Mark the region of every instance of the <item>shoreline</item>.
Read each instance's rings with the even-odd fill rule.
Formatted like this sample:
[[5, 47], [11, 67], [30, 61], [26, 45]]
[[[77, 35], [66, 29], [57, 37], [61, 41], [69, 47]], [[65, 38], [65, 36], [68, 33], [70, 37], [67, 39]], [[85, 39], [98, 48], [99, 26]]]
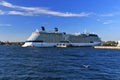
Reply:
[[0, 42], [0, 45], [22, 45], [26, 42]]
[[99, 49], [120, 49], [120, 46], [95, 46], [92, 48]]

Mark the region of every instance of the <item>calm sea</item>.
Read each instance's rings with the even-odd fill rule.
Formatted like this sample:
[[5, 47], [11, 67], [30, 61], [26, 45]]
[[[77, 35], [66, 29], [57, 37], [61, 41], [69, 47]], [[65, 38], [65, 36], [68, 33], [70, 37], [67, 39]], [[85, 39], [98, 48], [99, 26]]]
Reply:
[[120, 50], [98, 49], [88, 48], [23, 48], [20, 46], [0, 46], [0, 80], [120, 80]]

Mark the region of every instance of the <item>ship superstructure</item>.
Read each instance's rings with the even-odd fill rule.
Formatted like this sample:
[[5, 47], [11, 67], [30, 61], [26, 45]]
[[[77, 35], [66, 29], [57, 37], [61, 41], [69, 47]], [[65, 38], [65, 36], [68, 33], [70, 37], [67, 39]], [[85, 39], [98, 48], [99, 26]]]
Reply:
[[67, 34], [64, 32], [60, 32], [59, 33], [58, 28], [54, 28], [56, 29], [53, 31], [46, 31], [44, 27], [43, 26], [41, 31], [37, 30], [34, 32], [32, 34], [27, 40], [23, 46], [24, 47], [64, 47], [75, 46], [79, 47], [80, 46], [92, 46], [101, 44], [101, 40], [98, 36], [97, 34], [86, 33], [80, 34]]

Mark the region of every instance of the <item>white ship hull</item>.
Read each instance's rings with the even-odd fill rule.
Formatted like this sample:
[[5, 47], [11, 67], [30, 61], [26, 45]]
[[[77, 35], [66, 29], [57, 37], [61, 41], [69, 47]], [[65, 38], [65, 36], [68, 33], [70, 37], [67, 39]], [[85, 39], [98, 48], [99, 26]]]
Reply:
[[31, 35], [26, 41], [24, 45], [21, 46], [24, 47], [68, 47], [72, 46], [74, 47], [89, 46], [93, 46], [101, 44], [101, 40], [98, 36], [98, 35], [89, 33], [77, 34], [78, 35], [74, 34], [67, 34], [64, 32], [58, 32], [58, 31], [55, 27], [55, 31], [51, 32], [49, 31], [45, 31], [44, 27], [42, 27], [42, 31], [37, 30], [31, 34]]
[[[98, 45], [101, 44], [101, 42], [94, 42], [94, 43], [44, 43], [42, 42], [41, 44], [40, 42], [25, 42], [25, 44], [24, 45], [22, 45], [22, 47], [57, 47], [57, 46], [60, 47], [59, 45], [62, 44], [62, 45], [65, 44], [65, 45], [69, 45], [74, 47], [95, 46], [95, 45]], [[61, 47], [63, 47], [61, 46]], [[67, 47], [67, 46], [66, 47]]]

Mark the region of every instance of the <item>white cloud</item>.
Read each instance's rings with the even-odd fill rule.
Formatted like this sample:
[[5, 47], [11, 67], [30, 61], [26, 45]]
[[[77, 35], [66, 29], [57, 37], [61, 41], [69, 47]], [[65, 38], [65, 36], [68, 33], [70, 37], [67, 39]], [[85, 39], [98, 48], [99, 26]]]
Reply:
[[111, 17], [116, 16], [120, 16], [120, 11], [113, 11], [115, 12], [107, 13], [99, 15], [101, 17]]
[[4, 11], [0, 10], [0, 15], [4, 15], [6, 13]]
[[13, 25], [10, 24], [0, 24], [0, 27], [11, 26]]
[[8, 14], [13, 15], [17, 15], [28, 16], [32, 16], [32, 14], [24, 12], [16, 11], [9, 11]]
[[[30, 7], [20, 6], [14, 5], [5, 1], [0, 1], [0, 5], [10, 8], [17, 9], [14, 11], [8, 11], [9, 13], [7, 14], [17, 15], [30, 16], [38, 15], [43, 14], [51, 15], [55, 16], [68, 17], [85, 17], [90, 15], [90, 13], [88, 13], [82, 12], [77, 14], [75, 13], [63, 12], [53, 11], [45, 8], [39, 7]], [[17, 10], [21, 10], [22, 11], [17, 11]], [[27, 14], [29, 15], [26, 15]]]
[[116, 22], [112, 20], [107, 20], [101, 19], [97, 19], [97, 21], [103, 24], [111, 24]]
[[114, 22], [111, 20], [105, 20], [107, 21], [103, 22], [103, 24], [110, 24]]
[[1, 5], [8, 7], [13, 7], [13, 5], [5, 1], [1, 1], [0, 4]]
[[97, 21], [102, 21], [99, 19], [97, 19]]
[[109, 13], [107, 14], [103, 14], [99, 16], [106, 17], [111, 17], [116, 15], [113, 13]]

